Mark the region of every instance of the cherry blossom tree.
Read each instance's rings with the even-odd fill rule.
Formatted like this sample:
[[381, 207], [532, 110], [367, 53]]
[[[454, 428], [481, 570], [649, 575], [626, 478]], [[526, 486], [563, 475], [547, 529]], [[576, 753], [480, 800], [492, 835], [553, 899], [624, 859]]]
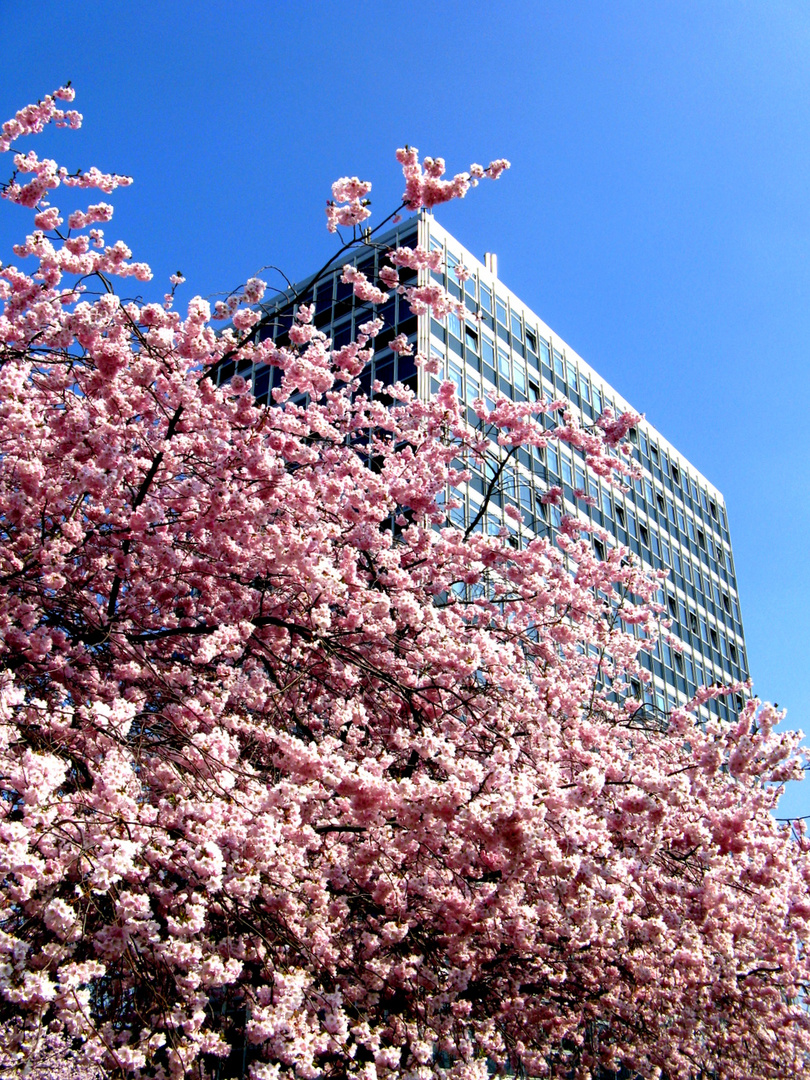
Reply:
[[[415, 310], [445, 314], [456, 302], [435, 284], [401, 285], [400, 268], [427, 268], [436, 254], [396, 248], [374, 282], [348, 263], [343, 275], [370, 313], [359, 339], [335, 351], [301, 305], [285, 348], [262, 336], [264, 283], [255, 279], [213, 310], [198, 296], [176, 311], [179, 276], [156, 302], [126, 296], [126, 277], [146, 285], [150, 269], [102, 233], [113, 209], [103, 200], [64, 215], [50, 200], [60, 186], [108, 194], [130, 180], [94, 169], [73, 174], [30, 151], [16, 153], [5, 200], [33, 212], [33, 228], [0, 272], [0, 768], [2, 774], [0, 976], [5, 1070], [47, 1066], [61, 1045], [65, 1074], [144, 1077], [339, 1077], [483, 1080], [492, 1069], [525, 1075], [756, 1078], [810, 1075], [807, 999], [810, 861], [803, 829], [779, 825], [772, 815], [781, 784], [800, 773], [796, 738], [775, 732], [780, 713], [751, 700], [733, 725], [698, 718], [701, 705], [729, 688], [708, 687], [662, 722], [632, 693], [647, 677], [638, 654], [654, 646], [663, 615], [655, 602], [659, 581], [603, 535], [599, 558], [583, 525], [563, 516], [556, 538], [452, 527], [444, 494], [474, 463], [487, 471], [491, 499], [518, 447], [575, 444], [598, 474], [620, 485], [633, 473], [622, 439], [638, 417], [606, 415], [586, 430], [562, 402], [477, 402], [472, 426], [447, 382], [428, 403], [400, 384], [370, 400], [358, 383], [382, 324], [372, 308], [398, 289]], [[401, 149], [406, 210], [439, 204], [504, 171], [503, 160], [445, 179], [444, 162]], [[335, 184], [326, 224], [351, 244], [371, 242], [367, 183], [347, 177]], [[4, 125], [0, 151], [50, 125], [78, 127], [64, 87]], [[274, 407], [258, 406], [241, 376], [218, 388], [210, 375], [228, 360], [280, 369]]]

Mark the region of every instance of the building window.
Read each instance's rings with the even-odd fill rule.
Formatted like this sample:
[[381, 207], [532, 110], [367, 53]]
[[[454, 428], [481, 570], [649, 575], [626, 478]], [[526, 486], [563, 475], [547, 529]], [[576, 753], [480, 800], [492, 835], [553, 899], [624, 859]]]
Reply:
[[514, 380], [514, 384], [519, 391], [524, 394], [526, 393], [526, 378], [525, 371], [520, 361], [516, 358], [513, 362]]
[[496, 309], [497, 321], [505, 327], [507, 326], [507, 311], [505, 302], [498, 297], [496, 297]]
[[481, 306], [488, 314], [492, 315], [492, 294], [490, 289], [481, 282], [480, 289], [480, 300]]
[[333, 294], [334, 276], [330, 276], [329, 278], [319, 283], [317, 289], [316, 314], [320, 315], [333, 305]]
[[463, 373], [458, 365], [451, 361], [448, 367], [448, 377], [455, 385], [459, 399], [464, 401], [463, 382]]
[[438, 378], [442, 378], [444, 369], [444, 359], [445, 361], [444, 351], [434, 344], [431, 344], [431, 357], [439, 362], [439, 369], [436, 373]]
[[552, 446], [548, 446], [546, 452], [549, 472], [553, 474], [555, 478], [559, 476], [558, 454], [556, 449]]

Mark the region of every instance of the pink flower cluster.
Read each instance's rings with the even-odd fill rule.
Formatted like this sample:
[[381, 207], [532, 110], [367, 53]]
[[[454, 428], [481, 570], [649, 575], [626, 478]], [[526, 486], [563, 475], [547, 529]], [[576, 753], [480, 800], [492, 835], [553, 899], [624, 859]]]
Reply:
[[392, 289], [397, 287], [400, 281], [398, 272], [394, 267], [382, 266], [379, 271], [379, 277], [385, 286]]
[[469, 189], [483, 177], [497, 179], [511, 164], [503, 158], [493, 162], [485, 169], [476, 165], [472, 165], [469, 172], [459, 173], [449, 180], [442, 179], [446, 171], [445, 159], [426, 157], [421, 165], [417, 149], [407, 146], [397, 151], [396, 157], [403, 169], [406, 185], [402, 203], [409, 209], [431, 208], [456, 198], [463, 198]]
[[414, 248], [406, 247], [399, 247], [391, 251], [388, 257], [395, 266], [403, 266], [416, 270], [425, 268], [436, 271], [440, 270], [442, 266], [442, 252], [437, 250], [428, 252], [420, 244]]
[[419, 315], [431, 312], [436, 319], [442, 319], [451, 312], [463, 318], [464, 312], [463, 304], [457, 300], [441, 286], [432, 282], [426, 285], [409, 287], [405, 289], [405, 295], [413, 313]]
[[353, 265], [349, 264], [344, 266], [341, 278], [341, 282], [353, 285], [353, 293], [361, 300], [376, 305], [385, 303], [390, 295], [372, 284], [364, 274]]
[[406, 335], [402, 334], [398, 334], [389, 344], [391, 350], [401, 355], [413, 355], [413, 348]]
[[[333, 201], [328, 202], [326, 210], [328, 231], [334, 233], [339, 226], [355, 226], [368, 218], [372, 212], [368, 209], [369, 201], [365, 197], [371, 189], [371, 183], [362, 181], [355, 177], [345, 177], [332, 184]], [[346, 205], [336, 205], [342, 203]]]
[[77, 129], [81, 126], [82, 118], [80, 114], [71, 110], [66, 111], [58, 108], [56, 101], [74, 101], [75, 91], [68, 86], [63, 86], [36, 104], [30, 105], [19, 111], [14, 118], [4, 123], [0, 140], [0, 152], [7, 152], [14, 141], [22, 136], [41, 133], [47, 125], [53, 122], [56, 126]]
[[71, 229], [80, 229], [97, 222], [107, 222], [111, 220], [113, 213], [113, 207], [106, 203], [99, 203], [88, 207], [87, 211], [75, 211], [69, 215], [68, 224]]
[[612, 447], [616, 447], [625, 440], [628, 434], [641, 420], [641, 416], [631, 411], [615, 417], [610, 409], [606, 409], [598, 422], [604, 433], [605, 442]]
[[[397, 385], [362, 394], [360, 380], [383, 319], [370, 317], [355, 340], [335, 351], [303, 304], [284, 348], [255, 332], [264, 284], [255, 278], [213, 308], [233, 323], [216, 333], [209, 302], [194, 296], [183, 314], [163, 302], [122, 300], [110, 285], [147, 272], [123, 243], [92, 251], [89, 236], [44, 236], [57, 219], [41, 201], [30, 207], [40, 223], [18, 249], [32, 266], [0, 266], [0, 769], [0, 1067], [4, 1075], [171, 1080], [247, 1070], [252, 1080], [354, 1076], [369, 1080], [485, 1080], [490, 1068], [533, 1076], [715, 1076], [738, 1080], [810, 1076], [809, 844], [802, 824], [780, 825], [772, 815], [781, 786], [804, 766], [777, 710], [750, 699], [733, 725], [697, 716], [707, 700], [742, 688], [709, 686], [661, 723], [646, 704], [644, 656], [660, 635], [659, 578], [577, 519], [562, 517], [556, 541], [526, 533], [513, 505], [497, 531], [452, 526], [456, 489], [475, 469], [498, 498], [514, 491], [517, 450], [562, 441], [580, 448], [600, 476], [631, 475], [619, 439], [636, 418], [610, 418], [586, 432], [559, 403], [476, 402], [473, 425], [449, 380], [427, 401]], [[367, 303], [389, 298], [350, 265], [342, 276]], [[256, 403], [249, 389], [272, 366], [276, 407]], [[404, 294], [436, 312], [449, 303], [432, 285]], [[57, 114], [37, 105], [17, 122], [33, 132]], [[391, 266], [429, 267], [425, 252], [390, 253]], [[442, 183], [440, 162], [425, 162], [422, 195]], [[335, 196], [364, 197], [352, 179], [340, 181]], [[206, 375], [224, 367], [234, 375], [220, 387]]]
[[362, 181], [355, 177], [344, 177], [334, 182], [332, 186], [332, 191], [333, 199], [337, 202], [349, 202], [364, 198], [370, 191], [372, 186], [370, 182]]

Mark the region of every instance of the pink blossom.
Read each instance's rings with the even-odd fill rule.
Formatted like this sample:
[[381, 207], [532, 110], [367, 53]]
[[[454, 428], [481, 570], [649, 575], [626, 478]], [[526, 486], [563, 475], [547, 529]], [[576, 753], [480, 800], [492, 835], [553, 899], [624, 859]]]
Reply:
[[442, 179], [446, 171], [445, 161], [441, 158], [425, 158], [423, 164], [419, 163], [418, 151], [410, 146], [397, 151], [397, 159], [402, 166], [406, 184], [403, 201], [409, 209], [414, 210], [422, 206], [429, 208], [456, 198], [464, 198], [474, 179], [476, 184], [481, 175], [496, 180], [511, 164], [504, 159], [495, 160], [484, 171], [477, 167], [478, 175], [474, 176], [466, 172], [457, 174], [450, 180]]
[[442, 253], [437, 250], [428, 251], [418, 244], [415, 248], [405, 247], [399, 247], [390, 252], [388, 258], [397, 266], [405, 266], [416, 270], [426, 268], [433, 270], [439, 270], [442, 265]]
[[441, 286], [434, 282], [424, 286], [410, 287], [405, 290], [405, 295], [413, 313], [419, 315], [430, 311], [436, 319], [443, 319], [448, 313], [453, 312], [461, 317], [464, 313], [463, 305], [458, 301]]
[[413, 348], [406, 335], [402, 334], [399, 334], [391, 341], [389, 346], [391, 350], [402, 355], [413, 355]]
[[54, 207], [49, 208], [41, 211], [35, 215], [34, 222], [38, 229], [49, 230], [55, 229], [61, 224], [63, 219], [60, 217], [58, 208]]
[[352, 284], [354, 294], [361, 300], [375, 305], [385, 303], [389, 295], [371, 284], [365, 275], [354, 266], [349, 264], [343, 267], [343, 272], [341, 278], [341, 282]]
[[0, 152], [8, 151], [13, 141], [22, 136], [40, 133], [52, 121], [57, 127], [66, 126], [75, 129], [81, 126], [82, 116], [74, 111], [64, 111], [57, 108], [55, 104], [56, 100], [72, 101], [75, 95], [73, 90], [66, 85], [57, 89], [53, 94], [46, 97], [35, 105], [30, 105], [19, 111], [13, 119], [6, 122], [1, 129], [3, 133], [0, 137]]
[[[749, 699], [731, 725], [708, 715], [705, 703], [747, 687], [709, 685], [664, 719], [648, 706], [650, 653], [659, 646], [662, 571], [649, 573], [605, 532], [565, 514], [553, 539], [529, 532], [513, 503], [515, 453], [565, 442], [611, 483], [633, 477], [621, 440], [639, 418], [605, 416], [586, 430], [563, 402], [476, 401], [474, 423], [448, 379], [429, 401], [396, 386], [388, 406], [360, 383], [384, 320], [371, 316], [339, 350], [313, 324], [310, 305], [300, 307], [285, 348], [253, 333], [265, 285], [255, 278], [214, 305], [195, 295], [182, 313], [165, 307], [174, 292], [131, 301], [127, 278], [149, 278], [124, 242], [96, 248], [92, 232], [61, 238], [43, 195], [68, 179], [60, 165], [24, 154], [10, 200], [30, 209], [35, 225], [17, 246], [27, 270], [0, 268], [0, 719], [2, 932], [0, 938], [0, 1069], [39, 1080], [120, 1076], [176, 1080], [244, 1061], [251, 1080], [357, 1075], [364, 1080], [484, 1080], [490, 1068], [529, 1075], [723, 1076], [728, 1080], [808, 1076], [810, 1038], [807, 1014], [810, 848], [803, 823], [781, 826], [773, 815], [780, 786], [803, 773], [804, 761], [777, 708]], [[404, 149], [398, 155], [419, 206], [458, 196], [505, 161], [444, 181], [445, 163]], [[4, 143], [72, 119], [56, 108], [68, 91], [22, 111], [2, 129]], [[458, 302], [433, 282], [403, 292], [415, 310], [447, 314]], [[489, 518], [458, 525], [472, 475], [486, 478]], [[393, 268], [438, 269], [438, 254], [408, 248], [385, 254]], [[350, 264], [342, 275], [365, 304], [389, 297]], [[89, 169], [68, 186], [107, 188], [115, 177]], [[274, 408], [250, 392], [272, 370]], [[368, 193], [347, 177], [333, 193], [352, 202]], [[414, 364], [438, 375], [440, 359], [416, 355]], [[540, 500], [561, 505], [563, 490], [552, 486]], [[405, 356], [412, 348], [401, 334], [390, 347]]]
[[234, 326], [240, 330], [245, 330], [249, 329], [257, 323], [261, 317], [260, 313], [250, 309], [243, 309], [234, 313], [232, 321]]
[[384, 324], [381, 319], [375, 318], [359, 325], [358, 329], [360, 334], [367, 338], [373, 338], [377, 336], [383, 328]]
[[616, 446], [625, 439], [629, 431], [641, 421], [641, 416], [632, 412], [625, 413], [616, 418], [610, 409], [606, 409], [597, 422], [604, 432], [605, 440], [609, 446]]
[[339, 226], [355, 226], [370, 217], [371, 212], [368, 208], [366, 202], [355, 199], [344, 206], [337, 206], [330, 202], [326, 206], [328, 232], [334, 233]]
[[492, 179], [498, 179], [503, 172], [511, 167], [511, 163], [505, 159], [497, 159], [489, 164], [487, 168], [484, 171], [484, 175]]
[[332, 195], [335, 202], [349, 202], [361, 199], [368, 194], [372, 187], [371, 182], [361, 181], [356, 177], [345, 177], [334, 182], [332, 186]]
[[108, 194], [118, 187], [129, 186], [132, 182], [132, 178], [124, 175], [102, 173], [94, 167], [84, 173], [69, 175], [64, 170], [60, 170], [60, 180], [66, 186], [82, 188], [97, 188]]
[[98, 222], [106, 222], [112, 219], [113, 208], [110, 204], [104, 203], [91, 205], [85, 212], [79, 211], [75, 211], [70, 214], [68, 221], [69, 227], [72, 229], [82, 228], [90, 224]]
[[399, 283], [399, 276], [395, 268], [385, 266], [380, 268], [379, 275], [380, 279], [387, 288], [395, 288]]

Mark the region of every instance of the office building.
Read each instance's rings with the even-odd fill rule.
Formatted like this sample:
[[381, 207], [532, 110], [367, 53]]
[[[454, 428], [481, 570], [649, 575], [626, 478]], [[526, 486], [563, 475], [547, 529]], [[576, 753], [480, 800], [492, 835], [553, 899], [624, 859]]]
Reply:
[[[660, 598], [682, 650], [659, 641], [655, 654], [643, 656], [652, 677], [646, 696], [651, 713], [665, 714], [672, 705], [689, 700], [698, 685], [744, 681], [748, 674], [742, 623], [726, 510], [722, 494], [652, 426], [643, 420], [631, 434], [632, 450], [643, 473], [624, 494], [590, 474], [580, 453], [561, 443], [544, 451], [521, 449], [503, 487], [478, 525], [494, 533], [506, 526], [519, 544], [522, 535], [553, 533], [561, 508], [542, 504], [539, 496], [554, 484], [563, 488], [564, 512], [592, 522], [634, 551], [647, 566], [671, 571]], [[413, 316], [406, 300], [392, 291], [387, 303], [372, 310], [384, 320], [385, 330], [376, 338], [373, 361], [360, 377], [362, 389], [370, 394], [374, 379], [387, 385], [399, 380], [425, 398], [437, 390], [440, 376], [453, 380], [463, 403], [504, 394], [516, 401], [566, 397], [587, 426], [607, 407], [619, 414], [632, 406], [498, 279], [496, 259], [489, 257], [482, 264], [427, 213], [421, 213], [342, 259], [317, 278], [281, 295], [264, 308], [271, 317], [262, 332], [283, 344], [297, 302], [315, 303], [314, 323], [340, 348], [356, 337], [359, 324], [369, 320], [372, 309], [354, 298], [351, 285], [340, 282], [340, 266], [351, 261], [373, 282], [390, 246], [416, 246], [441, 251], [446, 270], [430, 275], [464, 304], [467, 319], [450, 314], [441, 323], [427, 315]], [[448, 513], [459, 527], [475, 519], [482, 500], [485, 478], [474, 471], [465, 489], [448, 492], [460, 505]], [[405, 334], [419, 352], [437, 358], [443, 373], [438, 377], [416, 367], [412, 356], [396, 355], [388, 346], [397, 334]], [[256, 398], [268, 401], [276, 371], [265, 367], [250, 373]], [[741, 708], [742, 698], [735, 694], [710, 703], [709, 710], [729, 720]], [[501, 513], [508, 502], [520, 508], [525, 523], [522, 528]], [[462, 285], [453, 272], [459, 262], [472, 274]], [[405, 285], [418, 283], [415, 271], [399, 271]], [[233, 364], [219, 373], [222, 381], [233, 375]], [[598, 554], [603, 555], [604, 541], [593, 540]]]

